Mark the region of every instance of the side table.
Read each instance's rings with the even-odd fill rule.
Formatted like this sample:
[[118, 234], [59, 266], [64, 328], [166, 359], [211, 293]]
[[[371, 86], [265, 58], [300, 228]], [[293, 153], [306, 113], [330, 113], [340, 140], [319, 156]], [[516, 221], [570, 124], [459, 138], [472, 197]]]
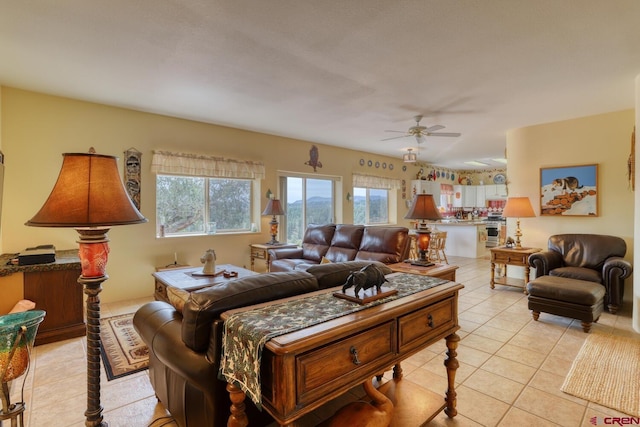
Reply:
[[[526, 285], [529, 281], [530, 269], [528, 259], [531, 254], [542, 251], [540, 248], [507, 248], [505, 245], [500, 247], [495, 247], [490, 249], [491, 255], [491, 276], [490, 285], [491, 289], [495, 289], [495, 284], [517, 287], [522, 287], [525, 294], [527, 293], [526, 289]], [[507, 277], [507, 265], [518, 266], [524, 268], [524, 280], [520, 279]], [[495, 268], [496, 264], [504, 264], [504, 277], [495, 277]]]
[[251, 270], [255, 272], [255, 260], [260, 259], [265, 261], [266, 265], [267, 272], [269, 272], [270, 266], [270, 258], [268, 252], [269, 249], [284, 248], [295, 248], [298, 246], [294, 244], [283, 244], [275, 245], [255, 243], [250, 245], [250, 252]]

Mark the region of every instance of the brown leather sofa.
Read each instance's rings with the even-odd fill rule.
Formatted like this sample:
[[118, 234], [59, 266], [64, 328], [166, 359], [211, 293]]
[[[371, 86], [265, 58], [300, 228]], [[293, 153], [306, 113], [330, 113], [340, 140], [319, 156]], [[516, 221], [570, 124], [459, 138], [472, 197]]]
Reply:
[[615, 236], [591, 234], [560, 234], [551, 236], [548, 240], [548, 250], [530, 255], [528, 264], [536, 269], [535, 277], [547, 276], [554, 276], [593, 282], [601, 284], [605, 287], [605, 297], [604, 304], [610, 312], [615, 314], [622, 304], [624, 289], [624, 280], [630, 276], [633, 270], [632, 265], [623, 258], [626, 253], [626, 244], [623, 239]]
[[[368, 226], [348, 224], [325, 224], [321, 225], [309, 225], [305, 231], [301, 247], [297, 248], [277, 248], [269, 250], [271, 272], [284, 271], [291, 271], [297, 268], [306, 268], [310, 265], [319, 264], [323, 258], [331, 262], [360, 261], [377, 261], [387, 264], [401, 262], [408, 258], [411, 241], [406, 227], [378, 226]], [[305, 267], [298, 267], [303, 263]]]
[[[180, 427], [226, 426], [231, 404], [225, 382], [218, 379], [223, 326], [224, 322], [220, 318], [221, 313], [228, 310], [328, 288], [344, 284], [349, 274], [372, 262], [352, 262], [312, 265], [307, 271], [277, 272], [250, 276], [191, 292], [182, 310], [162, 301], [156, 301], [145, 304], [134, 314], [133, 325], [149, 348], [149, 377], [158, 399], [163, 403]], [[250, 426], [264, 426], [274, 421], [265, 411], [259, 412], [249, 398], [245, 402]], [[392, 271], [383, 264], [375, 263], [386, 275]]]

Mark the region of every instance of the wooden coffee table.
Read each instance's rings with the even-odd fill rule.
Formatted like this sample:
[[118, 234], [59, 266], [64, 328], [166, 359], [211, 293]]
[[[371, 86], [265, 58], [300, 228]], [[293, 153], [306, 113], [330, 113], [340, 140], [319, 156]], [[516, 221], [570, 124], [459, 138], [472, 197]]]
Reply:
[[175, 268], [154, 272], [153, 275], [155, 279], [155, 289], [154, 296], [156, 300], [168, 302], [168, 298], [166, 288], [171, 287], [179, 288], [188, 291], [193, 291], [239, 278], [258, 274], [258, 273], [239, 267], [229, 264], [220, 264], [216, 266], [216, 273], [224, 271], [231, 272], [236, 272], [238, 276], [230, 277], [224, 277], [224, 275], [212, 276], [201, 276], [197, 274], [202, 272], [203, 266], [197, 267]]
[[426, 267], [412, 265], [406, 261], [394, 264], [389, 264], [388, 267], [395, 272], [398, 272], [423, 275], [445, 279], [451, 281], [455, 281], [456, 270], [460, 267], [454, 265], [442, 264], [436, 264], [432, 266]]

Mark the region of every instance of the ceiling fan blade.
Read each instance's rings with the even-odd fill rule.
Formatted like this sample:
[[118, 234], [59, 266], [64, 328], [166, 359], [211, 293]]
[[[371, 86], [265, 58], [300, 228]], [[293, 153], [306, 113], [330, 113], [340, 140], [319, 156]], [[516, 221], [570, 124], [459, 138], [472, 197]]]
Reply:
[[437, 133], [437, 132], [435, 133], [428, 133], [428, 136], [436, 136], [453, 137], [457, 137], [461, 136], [461, 133], [445, 132], [441, 132]]
[[407, 134], [408, 135], [405, 135], [393, 137], [382, 139], [381, 141], [393, 140], [394, 139], [404, 138], [410, 136], [412, 136]]
[[444, 127], [446, 126], [439, 125], [436, 125], [426, 128], [426, 130], [428, 133], [442, 129], [446, 128]]
[[385, 132], [403, 133], [406, 133], [406, 131], [389, 130], [385, 130]]

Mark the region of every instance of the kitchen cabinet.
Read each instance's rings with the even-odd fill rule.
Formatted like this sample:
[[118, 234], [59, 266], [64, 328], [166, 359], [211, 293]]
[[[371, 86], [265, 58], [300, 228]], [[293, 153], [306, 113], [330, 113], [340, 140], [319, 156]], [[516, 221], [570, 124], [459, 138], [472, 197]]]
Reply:
[[471, 208], [481, 206], [477, 204], [476, 186], [463, 186], [463, 207]]
[[506, 199], [507, 197], [507, 193], [506, 184], [499, 184], [495, 185], [485, 185], [485, 200]]
[[476, 207], [486, 207], [486, 189], [484, 185], [478, 185], [480, 186], [475, 186], [476, 194]]
[[452, 203], [452, 207], [459, 208], [463, 207], [464, 194], [465, 186], [459, 185], [454, 185], [453, 187], [454, 191]]
[[417, 194], [432, 194], [437, 203], [440, 200], [441, 192], [441, 184], [437, 182], [424, 180], [411, 180], [412, 188], [412, 197]]

